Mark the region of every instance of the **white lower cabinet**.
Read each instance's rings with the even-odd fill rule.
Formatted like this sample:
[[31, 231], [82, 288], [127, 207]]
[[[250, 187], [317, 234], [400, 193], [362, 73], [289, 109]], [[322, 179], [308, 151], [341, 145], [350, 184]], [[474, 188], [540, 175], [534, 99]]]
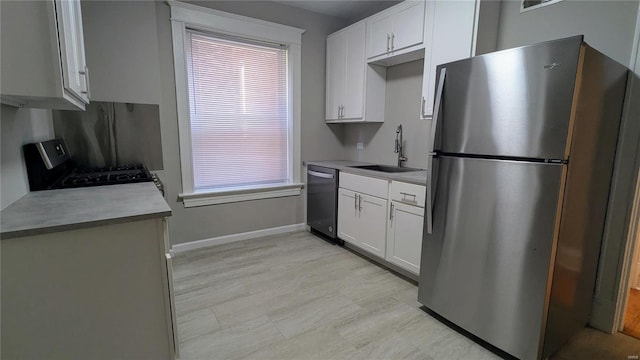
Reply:
[[2, 267], [0, 292], [2, 305], [1, 348], [0, 359], [111, 359], [115, 358], [172, 360], [178, 357], [175, 309], [172, 286], [171, 258], [167, 255], [167, 236], [163, 237], [164, 219], [156, 218], [68, 230], [6, 239], [2, 239], [1, 263]]
[[390, 263], [415, 275], [419, 275], [425, 200], [425, 186], [395, 181], [391, 181], [346, 173], [340, 173], [340, 182], [338, 196], [338, 237], [351, 244], [383, 259]]
[[170, 250], [170, 245], [168, 223], [167, 218], [164, 218], [162, 222], [163, 243], [164, 245], [163, 251], [165, 252], [162, 260], [164, 263], [163, 281], [165, 285], [165, 307], [167, 318], [168, 331], [171, 338], [170, 345], [172, 352], [172, 359], [176, 359], [180, 357], [179, 352], [179, 343], [175, 296], [173, 281], [173, 256]]
[[360, 212], [360, 246], [369, 252], [384, 258], [385, 256], [386, 229], [385, 222], [387, 210], [387, 200], [367, 195], [360, 194], [359, 198], [362, 204]]
[[389, 217], [387, 224], [386, 260], [396, 265], [417, 275], [419, 275], [424, 213], [424, 209], [419, 207], [392, 201], [390, 206]]
[[387, 200], [342, 188], [339, 189], [338, 212], [338, 236], [343, 240], [382, 258], [385, 258], [386, 242], [386, 222]]
[[355, 192], [347, 189], [339, 188], [338, 197], [338, 234], [339, 238], [352, 244], [357, 244], [358, 235], [357, 234], [358, 229], [359, 213], [357, 202], [357, 196]]

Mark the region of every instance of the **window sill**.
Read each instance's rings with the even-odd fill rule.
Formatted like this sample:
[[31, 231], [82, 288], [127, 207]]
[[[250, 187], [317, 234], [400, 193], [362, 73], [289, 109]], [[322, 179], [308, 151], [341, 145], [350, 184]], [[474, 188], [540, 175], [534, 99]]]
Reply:
[[185, 208], [192, 207], [230, 203], [280, 197], [296, 196], [301, 194], [303, 183], [296, 183], [294, 184], [280, 185], [256, 188], [241, 189], [217, 191], [206, 191], [190, 193], [185, 193], [179, 194], [179, 198], [183, 201]]

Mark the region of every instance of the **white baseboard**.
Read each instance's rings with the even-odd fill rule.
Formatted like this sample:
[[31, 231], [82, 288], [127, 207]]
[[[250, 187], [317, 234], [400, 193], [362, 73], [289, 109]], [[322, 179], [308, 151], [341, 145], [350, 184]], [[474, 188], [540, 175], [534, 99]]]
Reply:
[[229, 243], [267, 236], [281, 234], [298, 231], [305, 230], [305, 224], [299, 223], [301, 224], [295, 224], [259, 230], [242, 233], [228, 235], [212, 238], [194, 241], [172, 245], [171, 250], [174, 253], [179, 253], [191, 250]]

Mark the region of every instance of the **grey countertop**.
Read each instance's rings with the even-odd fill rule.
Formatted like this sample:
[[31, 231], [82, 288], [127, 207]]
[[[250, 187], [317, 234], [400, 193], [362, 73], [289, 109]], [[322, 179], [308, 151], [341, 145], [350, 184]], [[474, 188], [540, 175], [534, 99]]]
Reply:
[[68, 189], [37, 191], [29, 193], [0, 212], [0, 237], [4, 239], [104, 225], [170, 216], [172, 211], [152, 181], [140, 183], [100, 186]]
[[343, 160], [328, 160], [326, 161], [305, 161], [304, 164], [307, 165], [313, 165], [336, 169], [341, 171], [350, 166], [367, 165], [373, 165], [370, 163], [353, 161]]
[[352, 161], [338, 160], [330, 160], [328, 161], [305, 161], [304, 165], [313, 165], [326, 167], [336, 169], [343, 172], [366, 176], [382, 179], [400, 181], [420, 185], [426, 185], [427, 177], [427, 170], [396, 173], [390, 173], [372, 170], [354, 168], [349, 166], [370, 165], [374, 165], [370, 163]]

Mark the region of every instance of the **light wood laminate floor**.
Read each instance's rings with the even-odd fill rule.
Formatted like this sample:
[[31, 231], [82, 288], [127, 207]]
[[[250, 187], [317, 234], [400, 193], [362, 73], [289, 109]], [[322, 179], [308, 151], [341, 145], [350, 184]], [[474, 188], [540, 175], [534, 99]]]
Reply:
[[[174, 279], [181, 359], [422, 359], [499, 359], [499, 357], [436, 320], [420, 309], [415, 285], [343, 248], [330, 244], [306, 232], [268, 237], [233, 243], [178, 254], [174, 261]], [[582, 355], [594, 354], [594, 343], [602, 343], [599, 354], [631, 355], [640, 354], [640, 346], [623, 338], [612, 336], [593, 330], [586, 331], [559, 353], [557, 359], [590, 358]]]
[[624, 326], [623, 331], [627, 334], [636, 338], [640, 339], [640, 290], [632, 288], [629, 289], [629, 293], [627, 301], [627, 305], [624, 321]]

